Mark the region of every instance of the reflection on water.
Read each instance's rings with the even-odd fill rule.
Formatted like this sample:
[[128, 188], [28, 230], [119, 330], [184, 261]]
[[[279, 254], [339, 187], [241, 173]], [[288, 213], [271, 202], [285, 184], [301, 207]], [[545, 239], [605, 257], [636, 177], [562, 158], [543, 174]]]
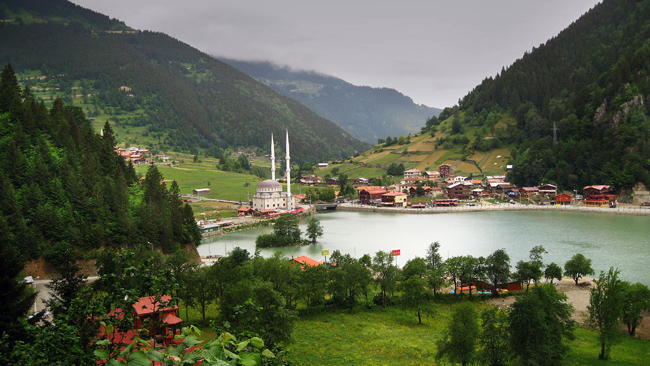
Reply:
[[[576, 253], [581, 253], [592, 260], [592, 266], [596, 272], [605, 271], [611, 266], [620, 268], [622, 279], [650, 284], [648, 265], [650, 258], [650, 216], [620, 216], [586, 213], [541, 211], [537, 212], [480, 212], [422, 215], [348, 212], [332, 212], [316, 214], [324, 229], [324, 235], [317, 244], [307, 246], [264, 249], [259, 252], [266, 257], [280, 249], [287, 257], [305, 255], [322, 261], [321, 249], [338, 250], [358, 258], [367, 253], [373, 255], [378, 251], [402, 250], [397, 262], [400, 267], [411, 258], [425, 256], [428, 244], [437, 240], [441, 245], [440, 252], [444, 258], [461, 255], [486, 256], [503, 247], [510, 256], [513, 267], [518, 260], [528, 260], [529, 249], [537, 245], [543, 245], [548, 252], [544, 257], [546, 263], [555, 262], [561, 266]], [[272, 232], [271, 226], [241, 232], [206, 238], [198, 249], [201, 255], [223, 255], [237, 246], [254, 253], [255, 249], [254, 241], [258, 235]], [[305, 232], [307, 224], [301, 224], [301, 231]]]

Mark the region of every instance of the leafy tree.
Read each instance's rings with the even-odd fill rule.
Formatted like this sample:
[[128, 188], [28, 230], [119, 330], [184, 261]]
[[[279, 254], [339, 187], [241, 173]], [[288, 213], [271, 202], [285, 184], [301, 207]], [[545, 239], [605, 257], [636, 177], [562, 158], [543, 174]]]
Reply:
[[429, 291], [427, 288], [427, 282], [426, 278], [427, 274], [427, 267], [424, 259], [416, 257], [416, 258], [409, 260], [405, 265], [403, 271], [403, 279], [401, 283], [402, 296], [401, 299], [403, 305], [416, 309], [418, 317], [418, 324], [422, 324], [421, 314], [425, 307], [426, 303], [429, 298]]
[[537, 266], [531, 262], [527, 261], [520, 260], [516, 265], [516, 270], [515, 277], [520, 281], [526, 283], [526, 291], [528, 291], [530, 285], [535, 279], [538, 275], [541, 276], [541, 272]]
[[326, 265], [320, 265], [318, 266], [306, 266], [300, 273], [299, 285], [301, 290], [300, 293], [304, 297], [307, 308], [307, 314], [308, 316], [312, 304], [321, 304], [324, 300], [328, 275]]
[[505, 366], [511, 357], [509, 345], [508, 318], [508, 314], [499, 308], [494, 306], [486, 308], [481, 314], [482, 326], [481, 334], [479, 340], [479, 358], [484, 365], [495, 366]]
[[572, 277], [575, 282], [576, 287], [580, 278], [585, 275], [593, 275], [594, 271], [591, 267], [591, 259], [586, 259], [583, 254], [578, 253], [573, 256], [570, 260], [565, 263], [564, 268], [564, 275]]
[[313, 217], [309, 219], [308, 224], [306, 231], [308, 237], [312, 243], [312, 244], [316, 243], [316, 242], [318, 238], [323, 236], [323, 228], [318, 219], [314, 217]]
[[599, 340], [601, 348], [599, 359], [604, 360], [609, 359], [610, 349], [612, 345], [620, 340], [624, 301], [624, 285], [618, 278], [619, 271], [611, 267], [607, 273], [601, 272], [599, 278], [595, 280], [596, 286], [591, 289], [590, 298], [590, 305], [587, 307], [588, 313], [587, 323], [597, 328], [599, 333]]
[[641, 322], [643, 318], [642, 313], [650, 311], [650, 290], [646, 285], [639, 283], [631, 284], [627, 282], [623, 282], [624, 291], [623, 314], [623, 323], [627, 325], [628, 333], [631, 337], [634, 337], [636, 328]]
[[562, 268], [558, 265], [553, 262], [548, 265], [544, 271], [544, 275], [546, 279], [551, 281], [551, 283], [553, 283], [553, 279], [557, 279], [560, 281], [562, 278]]
[[440, 243], [436, 241], [437, 242], [430, 243], [427, 249], [427, 254], [425, 260], [429, 271], [428, 276], [429, 286], [433, 291], [434, 295], [438, 292], [445, 283], [446, 280], [444, 276], [444, 262], [439, 252], [440, 247]]
[[557, 365], [561, 363], [569, 348], [565, 341], [574, 339], [573, 331], [575, 324], [571, 317], [572, 306], [566, 303], [567, 296], [558, 292], [551, 284], [542, 284], [534, 287], [531, 291], [519, 296], [513, 304], [509, 319], [510, 344], [518, 362], [523, 365]]
[[392, 292], [397, 282], [398, 270], [393, 264], [393, 257], [391, 252], [378, 251], [372, 261], [372, 268], [374, 272], [374, 276], [377, 283], [379, 283], [382, 302], [381, 302], [384, 307], [388, 304], [388, 293]]
[[535, 277], [533, 279], [536, 285], [542, 277], [544, 264], [543, 261], [543, 254], [548, 253], [542, 245], [534, 246], [530, 251], [529, 255], [530, 263], [535, 267], [534, 273]]
[[510, 277], [510, 258], [504, 249], [498, 249], [486, 258], [485, 265], [486, 276], [489, 280], [492, 286], [492, 293], [496, 298], [498, 295], [498, 286], [507, 283]]
[[480, 328], [478, 322], [478, 315], [472, 303], [465, 302], [456, 305], [453, 311], [451, 320], [441, 339], [439, 339], [436, 345], [438, 350], [436, 356], [437, 359], [446, 359], [455, 363], [460, 363], [464, 366], [470, 364], [475, 360], [477, 351], [477, 342], [480, 332]]

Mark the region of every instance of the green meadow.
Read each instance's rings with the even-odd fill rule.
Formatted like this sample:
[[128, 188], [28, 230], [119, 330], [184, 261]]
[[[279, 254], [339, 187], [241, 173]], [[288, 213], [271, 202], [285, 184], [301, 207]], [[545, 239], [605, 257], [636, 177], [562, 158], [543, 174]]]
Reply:
[[[428, 314], [423, 317], [423, 325], [418, 325], [416, 312], [398, 306], [384, 307], [370, 305], [357, 307], [351, 315], [346, 309], [333, 310], [313, 309], [310, 315], [305, 315], [304, 310], [295, 325], [293, 335], [294, 341], [287, 348], [285, 359], [296, 365], [384, 365], [388, 366], [419, 365], [449, 365], [435, 359], [436, 349], [435, 343], [441, 337], [450, 319], [454, 304], [433, 304]], [[622, 337], [620, 342], [612, 347], [610, 361], [602, 361], [598, 359], [599, 349], [598, 336], [595, 330], [584, 327], [577, 327], [574, 333], [576, 338], [570, 345], [570, 349], [563, 364], [567, 366], [588, 365], [600, 366], [647, 365], [650, 358], [650, 341], [636, 338]], [[209, 326], [207, 322], [202, 322], [198, 309], [190, 308], [190, 318], [188, 323], [199, 324], [202, 331], [201, 339], [206, 341], [218, 336]], [[207, 319], [214, 319], [219, 309], [213, 304], [207, 307]], [[480, 302], [475, 302], [478, 312], [490, 305]], [[180, 315], [185, 319], [185, 307], [181, 305]]]

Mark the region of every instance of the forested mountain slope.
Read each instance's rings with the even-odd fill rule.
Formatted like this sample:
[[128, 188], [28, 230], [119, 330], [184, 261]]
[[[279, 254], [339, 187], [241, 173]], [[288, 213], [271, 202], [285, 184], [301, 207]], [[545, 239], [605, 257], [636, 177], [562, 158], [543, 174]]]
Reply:
[[267, 62], [251, 62], [227, 59], [221, 60], [251, 76], [282, 94], [300, 102], [322, 116], [331, 120], [358, 139], [375, 144], [379, 138], [404, 136], [419, 132], [423, 122], [432, 116], [437, 116], [442, 110], [415, 104], [412, 99], [393, 89], [385, 88], [374, 88], [366, 86], [356, 86], [338, 78], [313, 72], [293, 71], [286, 67], [279, 67]]
[[[512, 182], [524, 186], [546, 182], [559, 184], [563, 189], [576, 189], [593, 184], [611, 184], [617, 189], [631, 188], [636, 182], [650, 183], [650, 127], [647, 104], [650, 93], [650, 0], [605, 0], [568, 27], [556, 37], [525, 55], [495, 77], [486, 79], [462, 100], [459, 106], [444, 111], [439, 119], [429, 120], [428, 127], [434, 126], [445, 118], [458, 126], [452, 134], [460, 134], [472, 128], [477, 131], [469, 147], [482, 145], [488, 135], [497, 139], [496, 145], [511, 146], [513, 169], [508, 176]], [[514, 117], [517, 123], [506, 123]]]
[[80, 107], [65, 105], [61, 99], [56, 99], [49, 110], [43, 102], [38, 102], [28, 88], [21, 89], [10, 65], [5, 65], [0, 76], [0, 182], [2, 186], [0, 193], [0, 223], [3, 233], [1, 246], [15, 249], [22, 259], [32, 259], [43, 255], [54, 264], [65, 251], [77, 249], [88, 250], [103, 247], [131, 247], [148, 243], [169, 252], [189, 243], [196, 243], [201, 239], [191, 208], [180, 201], [178, 185], [173, 181], [168, 190], [154, 165], [150, 168], [143, 183], [139, 184], [133, 167], [113, 151], [115, 144], [110, 126], [106, 124], [102, 137], [95, 133]]
[[225, 148], [269, 148], [271, 131], [281, 136], [286, 128], [290, 130], [291, 146], [294, 160], [315, 162], [330, 159], [345, 158], [370, 146], [354, 138], [330, 121], [319, 116], [303, 105], [274, 91], [235, 69], [181, 42], [161, 33], [132, 31], [120, 23], [62, 0], [46, 1], [4, 1], [0, 2], [1, 14], [9, 21], [0, 23], [0, 64], [10, 62], [25, 85], [31, 85], [37, 97], [51, 98], [60, 94], [65, 101], [83, 107], [89, 115], [100, 120], [104, 117], [119, 124], [142, 132], [148, 139], [148, 146], [155, 151], [171, 149], [196, 153], [204, 152], [218, 157]]

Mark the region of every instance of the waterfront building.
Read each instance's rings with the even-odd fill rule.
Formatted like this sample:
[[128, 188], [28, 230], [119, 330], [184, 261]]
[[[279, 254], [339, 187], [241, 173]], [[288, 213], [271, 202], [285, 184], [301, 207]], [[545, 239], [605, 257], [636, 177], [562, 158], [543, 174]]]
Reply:
[[258, 210], [285, 210], [290, 211], [292, 207], [296, 207], [295, 197], [291, 194], [290, 187], [290, 162], [289, 145], [288, 132], [287, 130], [286, 141], [286, 161], [287, 191], [283, 192], [282, 185], [275, 180], [275, 157], [273, 135], [271, 137], [271, 171], [272, 175], [271, 179], [263, 181], [257, 186], [257, 190], [253, 197], [253, 209]]

